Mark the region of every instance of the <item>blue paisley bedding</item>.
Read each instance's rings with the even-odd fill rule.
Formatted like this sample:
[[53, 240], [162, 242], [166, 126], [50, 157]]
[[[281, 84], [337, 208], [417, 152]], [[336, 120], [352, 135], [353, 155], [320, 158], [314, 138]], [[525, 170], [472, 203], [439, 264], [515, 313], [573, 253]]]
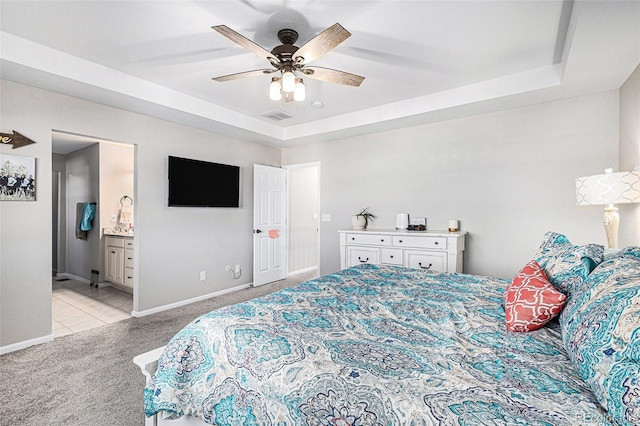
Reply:
[[505, 329], [502, 299], [507, 280], [460, 274], [442, 274], [398, 267], [365, 264], [322, 277], [251, 301], [215, 310], [194, 320], [168, 343], [155, 375], [145, 389], [145, 414], [173, 418], [190, 415], [216, 425], [554, 425], [609, 425], [595, 397], [565, 353], [557, 323], [529, 333], [510, 333]]

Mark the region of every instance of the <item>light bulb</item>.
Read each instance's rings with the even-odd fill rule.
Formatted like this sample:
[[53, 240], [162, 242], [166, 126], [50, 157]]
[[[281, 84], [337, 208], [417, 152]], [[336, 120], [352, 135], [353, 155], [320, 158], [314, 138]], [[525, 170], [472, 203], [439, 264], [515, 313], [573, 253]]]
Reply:
[[273, 77], [269, 88], [269, 95], [270, 99], [274, 101], [278, 101], [282, 99], [281, 87], [280, 83], [279, 78], [275, 77]]
[[282, 74], [282, 90], [285, 92], [293, 92], [295, 88], [295, 81], [296, 79], [294, 73], [291, 71], [287, 71]]
[[304, 101], [306, 96], [306, 90], [303, 81], [304, 80], [300, 78], [296, 78], [296, 81], [294, 91], [294, 100], [297, 101]]

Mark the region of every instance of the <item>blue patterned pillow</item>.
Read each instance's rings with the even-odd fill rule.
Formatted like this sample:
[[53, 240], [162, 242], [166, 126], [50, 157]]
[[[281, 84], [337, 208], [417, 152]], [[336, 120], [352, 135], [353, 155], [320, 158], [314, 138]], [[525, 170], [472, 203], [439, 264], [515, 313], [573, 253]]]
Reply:
[[590, 275], [580, 290], [573, 293], [569, 296], [567, 304], [560, 317], [564, 346], [583, 379], [590, 385], [601, 404], [618, 425], [640, 425], [640, 258], [633, 253], [640, 253], [636, 248], [631, 248], [624, 254], [601, 263]]
[[547, 232], [541, 245], [537, 253], [534, 258], [542, 267], [549, 280], [556, 288], [564, 293], [568, 294], [579, 288], [589, 274], [597, 265], [603, 261], [604, 249], [603, 245], [592, 244], [577, 246], [571, 244], [566, 236], [553, 232]]

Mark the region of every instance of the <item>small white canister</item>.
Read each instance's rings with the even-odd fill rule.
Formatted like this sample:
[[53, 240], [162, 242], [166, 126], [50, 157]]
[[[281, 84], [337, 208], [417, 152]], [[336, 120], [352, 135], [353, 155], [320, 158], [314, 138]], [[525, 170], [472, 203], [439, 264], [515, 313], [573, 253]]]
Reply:
[[395, 225], [396, 229], [399, 229], [404, 230], [408, 228], [409, 222], [409, 217], [408, 213], [399, 213], [397, 214], [396, 215], [396, 220]]
[[459, 231], [459, 224], [458, 220], [449, 220], [448, 225], [448, 231], [451, 232], [455, 232]]

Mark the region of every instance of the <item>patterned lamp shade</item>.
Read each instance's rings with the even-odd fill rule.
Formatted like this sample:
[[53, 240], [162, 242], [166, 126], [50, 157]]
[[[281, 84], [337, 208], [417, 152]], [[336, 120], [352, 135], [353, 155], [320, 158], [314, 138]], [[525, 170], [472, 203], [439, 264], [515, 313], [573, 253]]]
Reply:
[[632, 203], [636, 203], [640, 202], [640, 171], [631, 171], [629, 172], [607, 173], [603, 174], [576, 178], [576, 194], [578, 206], [598, 205]]

